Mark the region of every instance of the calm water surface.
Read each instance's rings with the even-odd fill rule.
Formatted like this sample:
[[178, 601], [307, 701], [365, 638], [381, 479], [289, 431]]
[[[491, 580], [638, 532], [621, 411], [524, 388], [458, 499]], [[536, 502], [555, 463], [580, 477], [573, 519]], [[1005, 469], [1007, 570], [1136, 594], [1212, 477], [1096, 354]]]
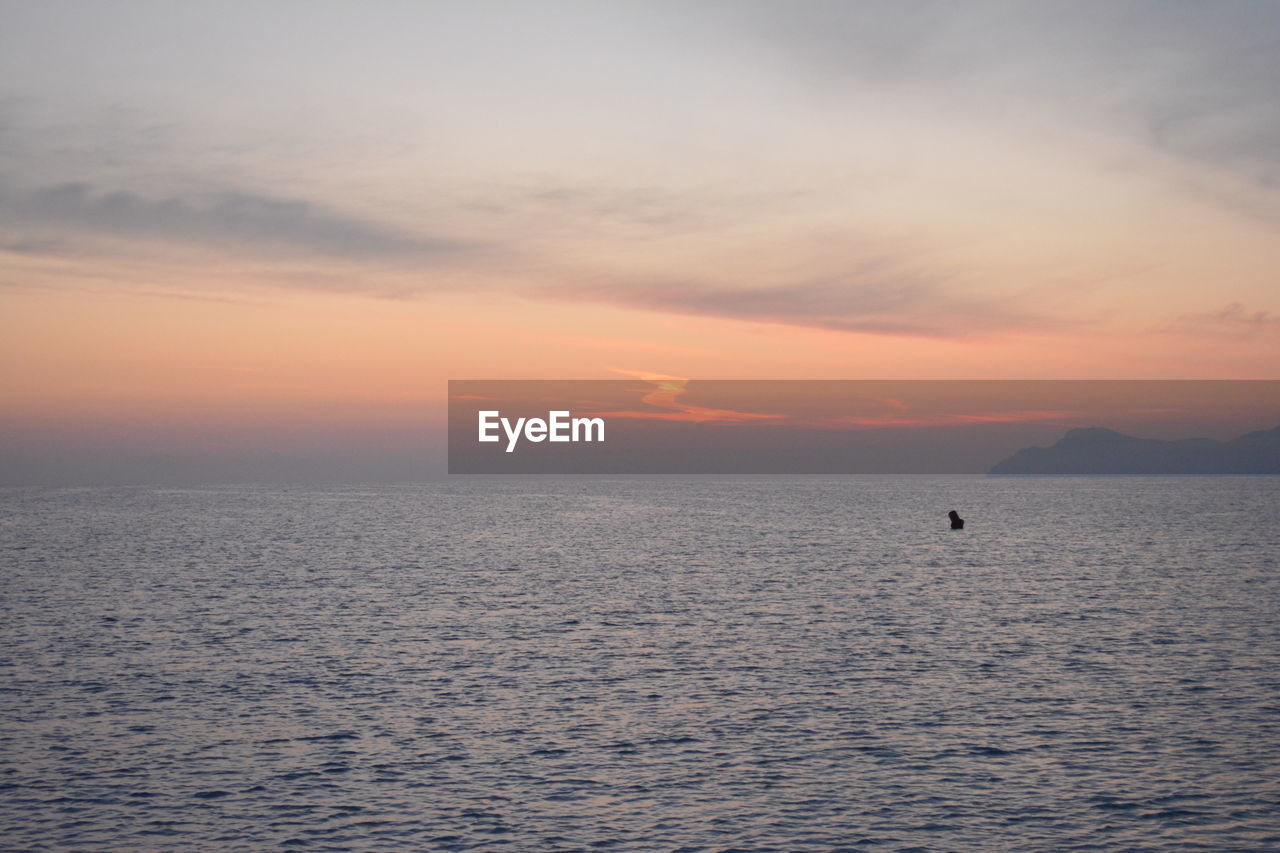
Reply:
[[[412, 487], [0, 490], [0, 845], [11, 850], [508, 850], [512, 851], [1159, 850], [1280, 850], [1280, 478], [954, 478], [453, 482]], [[969, 520], [965, 532], [946, 529], [951, 507]]]

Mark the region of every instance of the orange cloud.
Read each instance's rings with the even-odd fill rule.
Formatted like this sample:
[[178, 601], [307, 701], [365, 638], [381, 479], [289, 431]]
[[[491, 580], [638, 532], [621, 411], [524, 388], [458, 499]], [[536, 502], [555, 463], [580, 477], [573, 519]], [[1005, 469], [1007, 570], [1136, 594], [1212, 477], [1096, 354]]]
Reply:
[[644, 419], [695, 422], [699, 423], [710, 422], [735, 423], [774, 420], [785, 420], [789, 416], [782, 414], [756, 413], [728, 409], [710, 408], [681, 402], [677, 399], [687, 391], [687, 379], [631, 371], [617, 370], [617, 372], [633, 375], [655, 384], [654, 390], [636, 389], [645, 392], [641, 398], [642, 403], [655, 407], [661, 411], [614, 411], [593, 413], [601, 416], [625, 419]]

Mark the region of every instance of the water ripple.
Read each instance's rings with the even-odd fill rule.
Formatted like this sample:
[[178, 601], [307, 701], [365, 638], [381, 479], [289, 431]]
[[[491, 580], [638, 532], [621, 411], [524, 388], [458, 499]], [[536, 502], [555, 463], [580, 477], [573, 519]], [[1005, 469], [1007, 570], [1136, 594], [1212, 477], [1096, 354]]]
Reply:
[[[1280, 655], [1276, 478], [983, 479], [954, 477], [781, 481], [496, 481], [389, 488], [7, 490], [1, 493], [0, 808], [5, 848], [19, 850], [450, 850], [467, 851], [1280, 850]], [[956, 506], [971, 523], [961, 535], [945, 528], [945, 511]]]

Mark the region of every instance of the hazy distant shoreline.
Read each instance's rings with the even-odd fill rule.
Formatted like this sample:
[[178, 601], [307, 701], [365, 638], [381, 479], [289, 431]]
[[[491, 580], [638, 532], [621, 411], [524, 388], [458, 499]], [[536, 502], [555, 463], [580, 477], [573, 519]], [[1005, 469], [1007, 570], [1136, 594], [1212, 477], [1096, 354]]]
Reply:
[[1136, 438], [1105, 428], [1071, 429], [1055, 444], [1047, 448], [1036, 447], [1023, 449], [992, 467], [988, 473], [995, 475], [1122, 475], [1171, 476], [1275, 475], [1280, 473], [1280, 427], [1249, 433], [1225, 442], [1204, 438], [1165, 440]]

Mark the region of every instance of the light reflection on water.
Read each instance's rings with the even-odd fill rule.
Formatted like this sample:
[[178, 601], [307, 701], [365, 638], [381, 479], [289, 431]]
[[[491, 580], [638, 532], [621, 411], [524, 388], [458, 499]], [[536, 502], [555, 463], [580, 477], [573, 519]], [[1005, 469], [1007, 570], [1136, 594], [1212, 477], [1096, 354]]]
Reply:
[[[587, 850], [889, 850], [1262, 849], [1280, 847], [1278, 589], [1280, 478], [917, 478], [805, 480], [480, 481], [406, 487], [27, 490], [0, 491], [3, 606], [0, 694], [0, 812], [5, 849]], [[950, 532], [945, 512], [956, 507], [969, 527]]]

